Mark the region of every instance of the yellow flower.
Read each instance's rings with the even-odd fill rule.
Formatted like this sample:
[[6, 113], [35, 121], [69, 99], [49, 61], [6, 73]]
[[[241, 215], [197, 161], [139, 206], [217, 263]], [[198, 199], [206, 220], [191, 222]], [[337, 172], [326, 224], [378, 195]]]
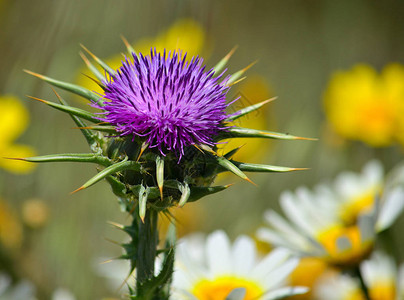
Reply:
[[388, 146], [398, 141], [404, 144], [404, 67], [398, 64], [391, 64], [386, 66], [379, 75], [371, 66], [363, 64], [355, 65], [351, 70], [344, 72], [336, 72], [329, 83], [324, 98], [324, 104], [327, 117], [333, 128], [338, 134], [347, 139], [361, 141], [371, 146], [376, 147]]
[[22, 207], [22, 217], [25, 224], [31, 228], [36, 229], [44, 226], [48, 220], [49, 216], [49, 209], [45, 202], [40, 199], [33, 198], [25, 201]]
[[159, 221], [160, 222], [160, 226], [159, 230], [162, 236], [161, 240], [165, 240], [163, 238], [166, 234], [169, 226], [171, 222], [175, 220], [177, 235], [178, 237], [182, 237], [193, 232], [200, 230], [206, 220], [206, 212], [203, 206], [199, 205], [192, 204], [188, 204], [183, 207], [173, 207], [170, 211], [171, 216], [164, 216], [162, 215]]
[[299, 264], [289, 277], [290, 285], [295, 286], [304, 286], [310, 288], [309, 292], [305, 294], [292, 296], [287, 298], [289, 300], [309, 300], [313, 299], [312, 290], [318, 279], [325, 274], [332, 273], [336, 271], [331, 268], [322, 260], [317, 258], [309, 257], [304, 257], [300, 260]]
[[21, 245], [23, 233], [21, 224], [18, 220], [16, 215], [9, 206], [6, 202], [0, 199], [0, 244], [4, 246], [9, 249], [16, 249]]
[[24, 132], [28, 125], [29, 121], [29, 113], [19, 100], [15, 97], [10, 95], [0, 96], [0, 166], [8, 171], [21, 174], [23, 173], [27, 173], [34, 168], [34, 164], [32, 164], [21, 161], [5, 159], [5, 157], [27, 157], [35, 155], [33, 148], [29, 146], [14, 143], [17, 138]]
[[[180, 49], [186, 52], [188, 57], [191, 57], [200, 54], [206, 42], [206, 35], [201, 25], [192, 19], [181, 19], [177, 21], [170, 27], [166, 30], [161, 32], [155, 37], [146, 37], [133, 44], [133, 48], [139, 53], [150, 53], [151, 47], [156, 48], [157, 52], [161, 51], [165, 49], [167, 51]], [[102, 92], [99, 86], [81, 74], [87, 74], [87, 67], [80, 71], [78, 79], [78, 84], [87, 88], [98, 92]], [[116, 69], [120, 67], [122, 59], [123, 59], [122, 54], [117, 54], [104, 60], [111, 68]]]

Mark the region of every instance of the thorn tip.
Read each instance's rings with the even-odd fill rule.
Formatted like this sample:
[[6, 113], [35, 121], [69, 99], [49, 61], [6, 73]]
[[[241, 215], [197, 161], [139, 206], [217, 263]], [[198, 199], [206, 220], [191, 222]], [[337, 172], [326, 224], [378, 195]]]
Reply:
[[81, 186], [81, 187], [77, 189], [70, 193], [70, 195], [71, 195], [84, 189], [86, 188], [83, 186]]

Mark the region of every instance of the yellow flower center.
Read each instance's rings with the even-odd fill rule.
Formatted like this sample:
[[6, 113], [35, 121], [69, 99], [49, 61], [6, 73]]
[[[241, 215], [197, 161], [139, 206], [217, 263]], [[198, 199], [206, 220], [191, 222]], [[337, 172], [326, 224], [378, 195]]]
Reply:
[[[326, 250], [328, 255], [327, 259], [333, 264], [346, 266], [355, 265], [370, 254], [373, 244], [371, 241], [362, 241], [359, 228], [358, 226], [350, 226], [346, 227], [339, 225], [335, 225], [319, 233], [318, 240]], [[343, 250], [339, 250], [337, 244], [337, 240], [340, 238], [345, 238], [349, 240], [351, 246]]]
[[372, 300], [392, 300], [396, 299], [396, 291], [395, 284], [392, 282], [381, 282], [372, 287], [370, 287], [369, 293]]
[[340, 217], [344, 224], [348, 225], [352, 225], [356, 223], [357, 219], [360, 214], [365, 214], [371, 211], [374, 203], [375, 197], [377, 193], [378, 188], [373, 188], [367, 192], [362, 195], [356, 197], [352, 199], [342, 206], [340, 212]]
[[[318, 234], [318, 240], [327, 251], [330, 262], [337, 265], [342, 265], [346, 266], [353, 265], [359, 262], [368, 255], [372, 248], [373, 244], [371, 241], [363, 241], [361, 236], [359, 227], [357, 225], [358, 217], [359, 215], [369, 213], [373, 208], [375, 196], [376, 196], [380, 189], [379, 187], [373, 187], [366, 192], [359, 196], [355, 197], [342, 206], [340, 210], [340, 215], [341, 223], [329, 227]], [[346, 249], [341, 251], [338, 249], [337, 242], [339, 238], [344, 238], [348, 240], [351, 246]]]
[[255, 300], [259, 299], [262, 295], [264, 291], [257, 283], [247, 279], [230, 276], [223, 276], [215, 278], [214, 280], [203, 279], [197, 282], [193, 288], [192, 292], [195, 297], [200, 300], [224, 300], [228, 296], [230, 292], [236, 288], [245, 288], [246, 294], [243, 300]]
[[345, 300], [365, 300], [362, 290], [358, 289], [357, 289], [351, 293], [346, 299], [342, 299]]
[[328, 272], [331, 272], [331, 268], [327, 270], [327, 264], [322, 260], [317, 258], [311, 257], [304, 257], [300, 260], [299, 264], [291, 274], [289, 278], [291, 286], [303, 286], [311, 288], [309, 292], [301, 295], [297, 295], [286, 298], [289, 300], [309, 300], [314, 298], [311, 291], [317, 280], [323, 275]]
[[[394, 283], [390, 282], [383, 282], [379, 283], [374, 286], [368, 287], [369, 289], [369, 295], [372, 300], [395, 300], [396, 298], [396, 289]], [[345, 299], [343, 300], [365, 300], [363, 293], [359, 288], [352, 293]]]

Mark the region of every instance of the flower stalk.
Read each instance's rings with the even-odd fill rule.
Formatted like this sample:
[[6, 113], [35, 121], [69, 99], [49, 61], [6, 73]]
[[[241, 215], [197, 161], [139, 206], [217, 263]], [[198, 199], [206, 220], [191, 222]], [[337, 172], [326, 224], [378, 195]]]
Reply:
[[366, 300], [371, 300], [369, 293], [368, 287], [367, 286], [362, 275], [359, 265], [353, 268], [353, 270], [354, 275], [358, 278], [363, 295]]
[[[144, 221], [138, 223], [139, 225], [139, 238], [137, 248], [138, 248], [137, 253], [136, 277], [137, 279], [137, 289], [139, 289], [142, 284], [154, 277], [155, 267], [155, 258], [157, 253], [158, 237], [158, 230], [157, 226], [158, 222], [158, 213], [154, 210], [148, 209], [150, 210], [146, 210]], [[136, 214], [133, 218], [137, 218]]]

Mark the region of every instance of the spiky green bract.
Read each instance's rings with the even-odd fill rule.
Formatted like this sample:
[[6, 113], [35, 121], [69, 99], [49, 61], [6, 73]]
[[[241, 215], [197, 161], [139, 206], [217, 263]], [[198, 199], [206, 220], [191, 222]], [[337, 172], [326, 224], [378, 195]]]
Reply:
[[[165, 248], [158, 250], [158, 239], [157, 222], [159, 212], [167, 213], [172, 206], [182, 206], [189, 202], [196, 201], [206, 196], [222, 191], [231, 185], [211, 186], [215, 178], [220, 172], [230, 172], [241, 178], [251, 182], [244, 172], [282, 172], [293, 171], [299, 169], [264, 165], [259, 165], [233, 161], [232, 157], [240, 148], [233, 149], [224, 155], [217, 154], [223, 140], [242, 137], [291, 140], [304, 139], [296, 136], [266, 131], [235, 127], [231, 122], [264, 106], [269, 100], [244, 108], [234, 114], [227, 115], [219, 122], [220, 133], [209, 137], [209, 143], [197, 144], [197, 142], [184, 144], [181, 160], [176, 152], [165, 151], [153, 146], [144, 134], [122, 136], [115, 124], [100, 121], [99, 115], [69, 105], [55, 92], [60, 104], [36, 98], [47, 105], [70, 115], [90, 146], [90, 153], [78, 154], [71, 153], [41, 156], [23, 159], [32, 162], [87, 162], [97, 164], [98, 173], [75, 191], [83, 190], [104, 179], [109, 183], [123, 210], [132, 216], [132, 223], [127, 226], [118, 226], [130, 236], [131, 240], [122, 246], [126, 253], [120, 258], [130, 260], [132, 272], [136, 268], [137, 287], [129, 287], [131, 299], [153, 300], [168, 299], [174, 259], [174, 238], [167, 238]], [[28, 71], [26, 72], [37, 77], [52, 85], [81, 96], [90, 101], [92, 105], [98, 107], [103, 116], [108, 99], [82, 87]], [[83, 59], [95, 78], [94, 80], [105, 90], [105, 82], [109, 82], [116, 72], [100, 59], [83, 47], [104, 71], [101, 71], [82, 54]], [[210, 71], [213, 78], [220, 78], [218, 74], [226, 65], [233, 51], [232, 51]], [[230, 76], [224, 84], [228, 87], [239, 81], [248, 67]], [[154, 268], [155, 258], [159, 253], [164, 255], [161, 272], [155, 275]], [[204, 86], [196, 77], [186, 84]], [[184, 95], [171, 95], [179, 99]], [[166, 68], [164, 72], [169, 72], [172, 68]], [[133, 52], [131, 47], [127, 46], [128, 51]], [[103, 73], [108, 75], [103, 79]], [[152, 82], [147, 83], [152, 86]]]

